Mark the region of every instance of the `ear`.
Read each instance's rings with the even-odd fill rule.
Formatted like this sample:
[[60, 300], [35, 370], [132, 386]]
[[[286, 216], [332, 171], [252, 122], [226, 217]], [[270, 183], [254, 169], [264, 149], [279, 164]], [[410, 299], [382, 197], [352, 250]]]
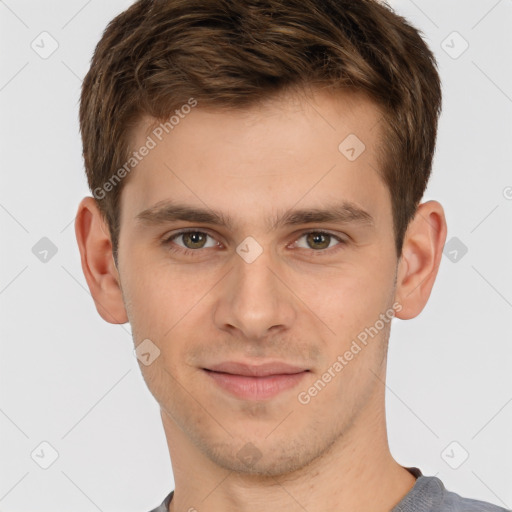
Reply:
[[398, 265], [395, 299], [402, 305], [402, 309], [396, 312], [396, 317], [403, 319], [411, 319], [420, 314], [429, 299], [439, 267], [447, 234], [447, 227], [443, 207], [438, 201], [429, 201], [418, 206], [416, 214], [409, 225], [405, 236], [402, 252]]
[[80, 203], [75, 221], [75, 233], [81, 256], [81, 263], [85, 278], [99, 314], [106, 321], [113, 324], [120, 324], [128, 322], [120, 286], [119, 274], [113, 260], [112, 245], [108, 227], [93, 197], [85, 197]]

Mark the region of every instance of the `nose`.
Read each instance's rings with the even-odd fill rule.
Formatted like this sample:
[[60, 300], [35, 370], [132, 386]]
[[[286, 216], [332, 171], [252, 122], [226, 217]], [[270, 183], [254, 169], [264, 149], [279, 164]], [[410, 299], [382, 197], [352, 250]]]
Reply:
[[274, 263], [269, 251], [264, 250], [256, 260], [249, 263], [237, 254], [234, 257], [234, 267], [221, 282], [219, 288], [214, 320], [217, 328], [228, 331], [232, 334], [236, 329], [238, 337], [255, 341], [263, 339], [272, 331], [285, 330], [291, 327], [296, 317], [295, 297], [286, 281], [286, 276], [282, 268]]

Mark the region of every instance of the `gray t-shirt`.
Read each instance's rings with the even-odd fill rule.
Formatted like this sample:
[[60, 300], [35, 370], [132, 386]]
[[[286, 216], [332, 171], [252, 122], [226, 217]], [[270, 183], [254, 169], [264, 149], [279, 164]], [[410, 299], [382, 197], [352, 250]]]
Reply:
[[[421, 472], [417, 467], [407, 468], [417, 479], [415, 485], [390, 512], [512, 512], [510, 509], [506, 509], [486, 502], [462, 497], [455, 493], [446, 490], [441, 480], [436, 477], [423, 476]], [[174, 490], [164, 500], [161, 505], [149, 512], [168, 512], [168, 507], [172, 499]]]

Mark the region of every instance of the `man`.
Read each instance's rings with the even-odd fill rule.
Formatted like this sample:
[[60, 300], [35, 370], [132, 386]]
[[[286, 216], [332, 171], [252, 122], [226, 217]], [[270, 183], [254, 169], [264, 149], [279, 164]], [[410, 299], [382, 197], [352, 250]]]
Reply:
[[98, 45], [83, 85], [80, 118], [86, 172], [94, 197], [84, 198], [77, 211], [76, 232], [84, 273], [100, 316], [110, 323], [130, 322], [142, 375], [160, 406], [176, 487], [155, 511], [330, 511], [417, 512], [457, 510], [500, 511], [504, 509], [447, 492], [439, 478], [423, 476], [418, 468], [404, 468], [393, 459], [388, 446], [384, 406], [387, 351], [392, 317], [411, 319], [422, 311], [430, 295], [441, 260], [447, 229], [443, 208], [436, 200], [419, 204], [430, 177], [442, 92], [434, 58], [417, 31], [385, 5], [371, 0], [273, 0], [257, 1], [139, 0], [110, 23]]

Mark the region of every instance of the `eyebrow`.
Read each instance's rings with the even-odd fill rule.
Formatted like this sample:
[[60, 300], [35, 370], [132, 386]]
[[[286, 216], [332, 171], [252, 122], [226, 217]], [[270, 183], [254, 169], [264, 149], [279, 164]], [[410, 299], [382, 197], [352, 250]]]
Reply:
[[[346, 224], [352, 223], [364, 226], [374, 227], [374, 219], [369, 213], [350, 201], [341, 201], [343, 202], [320, 208], [313, 208], [289, 210], [269, 220], [266, 225], [269, 232], [284, 227], [312, 223], [323, 223], [332, 222]], [[137, 214], [135, 218], [137, 222], [146, 226], [156, 226], [175, 221], [183, 221], [221, 226], [233, 231], [234, 222], [232, 218], [220, 211], [190, 205], [169, 200], [163, 200]]]

